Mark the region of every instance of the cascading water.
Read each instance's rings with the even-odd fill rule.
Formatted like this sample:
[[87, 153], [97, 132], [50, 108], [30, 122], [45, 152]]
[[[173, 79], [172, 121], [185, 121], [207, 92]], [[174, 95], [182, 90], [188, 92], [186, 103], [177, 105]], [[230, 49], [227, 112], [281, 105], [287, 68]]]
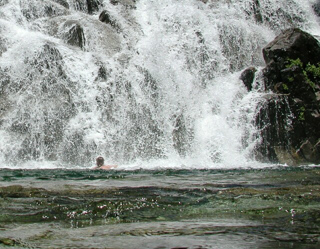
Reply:
[[258, 92], [262, 85], [258, 77], [253, 91], [248, 93], [239, 78], [241, 71], [249, 66], [263, 67], [261, 49], [283, 29], [295, 26], [319, 36], [319, 24], [311, 6], [317, 1], [309, 0], [302, 1], [246, 0], [203, 1], [197, 0], [125, 0], [121, 1], [97, 0], [0, 0], [0, 164], [2, 168], [35, 162], [37, 166], [89, 167], [97, 155], [104, 155], [108, 162], [130, 165], [213, 167], [217, 165], [239, 167], [254, 161], [253, 153], [256, 145], [260, 140], [258, 131], [253, 124], [262, 93]]

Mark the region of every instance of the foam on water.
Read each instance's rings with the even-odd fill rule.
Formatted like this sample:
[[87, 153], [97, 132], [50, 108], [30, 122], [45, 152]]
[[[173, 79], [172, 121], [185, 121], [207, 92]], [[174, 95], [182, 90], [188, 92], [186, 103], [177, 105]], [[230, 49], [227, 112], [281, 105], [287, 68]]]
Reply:
[[[125, 1], [115, 5], [105, 0], [95, 12], [89, 14], [85, 1], [68, 0], [69, 8], [59, 4], [59, 1], [31, 1], [4, 1], [0, 7], [0, 168], [91, 168], [97, 155], [103, 155], [108, 163], [120, 165], [119, 169], [156, 168], [217, 168], [264, 167], [270, 165], [256, 162], [254, 155], [255, 146], [260, 142], [259, 132], [254, 125], [257, 105], [261, 102], [263, 84], [258, 74], [253, 91], [248, 92], [239, 79], [240, 74], [246, 67], [254, 66], [260, 69], [264, 66], [261, 49], [285, 28], [297, 26], [315, 35], [320, 35], [319, 22], [312, 9], [315, 0], [293, 0], [282, 2], [270, 0], [253, 1], [225, 1], [171, 0], [154, 1], [150, 0]], [[99, 22], [99, 14], [106, 9], [115, 25]], [[77, 41], [72, 31], [76, 26], [81, 36]]]

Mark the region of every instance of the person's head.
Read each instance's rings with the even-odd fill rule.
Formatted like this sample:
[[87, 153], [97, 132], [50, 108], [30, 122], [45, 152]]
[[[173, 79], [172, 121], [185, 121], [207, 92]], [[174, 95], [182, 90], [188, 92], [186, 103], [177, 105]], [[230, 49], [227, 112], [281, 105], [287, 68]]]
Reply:
[[104, 158], [100, 156], [96, 158], [96, 164], [99, 168], [100, 167], [104, 165]]

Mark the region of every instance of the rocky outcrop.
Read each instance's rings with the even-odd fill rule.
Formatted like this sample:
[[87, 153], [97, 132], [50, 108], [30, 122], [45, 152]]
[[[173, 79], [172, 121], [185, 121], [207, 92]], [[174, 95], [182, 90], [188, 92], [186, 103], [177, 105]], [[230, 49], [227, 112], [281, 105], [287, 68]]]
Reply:
[[267, 65], [263, 71], [265, 89], [274, 93], [271, 97], [264, 102], [257, 117], [256, 123], [262, 131], [262, 146], [257, 150], [270, 160], [293, 165], [313, 163], [320, 164], [320, 56], [320, 44], [313, 36], [299, 29], [288, 29], [281, 34], [263, 49], [263, 55]]

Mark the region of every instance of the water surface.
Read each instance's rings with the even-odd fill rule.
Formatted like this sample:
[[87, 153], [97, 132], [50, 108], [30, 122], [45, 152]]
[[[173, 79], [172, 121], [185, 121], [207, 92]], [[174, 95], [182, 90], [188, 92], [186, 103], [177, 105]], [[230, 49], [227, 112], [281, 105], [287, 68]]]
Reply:
[[111, 171], [89, 170], [36, 169], [32, 170], [0, 169], [0, 243], [15, 247], [54, 248], [76, 247], [87, 248], [275, 248], [319, 248], [320, 208], [320, 171], [318, 167], [281, 167], [259, 169], [241, 169], [179, 170], [175, 169], [159, 170], [115, 170]]

